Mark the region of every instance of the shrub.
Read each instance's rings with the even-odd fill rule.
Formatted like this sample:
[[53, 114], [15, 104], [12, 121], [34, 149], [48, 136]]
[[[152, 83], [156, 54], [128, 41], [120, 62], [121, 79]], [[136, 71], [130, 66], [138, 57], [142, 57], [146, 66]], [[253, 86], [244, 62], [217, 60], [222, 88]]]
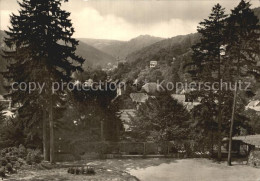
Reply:
[[27, 156], [27, 152], [25, 147], [23, 145], [19, 145], [18, 150], [18, 157], [21, 158], [25, 158]]
[[18, 161], [17, 161], [13, 164], [13, 168], [18, 169], [21, 167], [21, 163]]
[[26, 162], [28, 165], [32, 165], [31, 154], [32, 153], [28, 153], [26, 158]]
[[34, 163], [39, 164], [37, 163], [42, 163], [40, 162], [44, 159], [43, 158], [41, 154], [41, 151], [38, 149], [34, 150], [28, 149], [27, 151], [28, 153], [26, 157], [26, 163], [30, 165], [32, 165]]
[[5, 158], [1, 158], [0, 161], [0, 166], [6, 166], [8, 162], [9, 161]]
[[94, 167], [88, 167], [87, 170], [87, 174], [95, 174], [95, 172]]
[[12, 163], [13, 166], [18, 160], [19, 164], [20, 165], [26, 163], [29, 165], [31, 165], [35, 163], [37, 164], [41, 162], [43, 159], [41, 152], [39, 149], [34, 150], [30, 149], [26, 149], [23, 145], [21, 145], [17, 148], [18, 147], [11, 147], [3, 149], [0, 152], [2, 156], [2, 158], [0, 158], [0, 166], [6, 166], [7, 163]]
[[5, 167], [0, 167], [0, 177], [4, 178], [6, 176], [5, 173]]
[[43, 159], [41, 152], [39, 149], [35, 149], [37, 150], [32, 150], [31, 153], [31, 159], [33, 163], [41, 163], [41, 162]]
[[12, 163], [8, 163], [6, 166], [6, 170], [10, 173], [14, 172], [13, 171], [13, 168], [11, 164]]
[[17, 156], [10, 156], [9, 159], [11, 163], [12, 161], [15, 162], [19, 159], [18, 158]]
[[78, 174], [76, 175], [80, 174], [80, 169], [79, 168], [75, 168], [75, 174]]

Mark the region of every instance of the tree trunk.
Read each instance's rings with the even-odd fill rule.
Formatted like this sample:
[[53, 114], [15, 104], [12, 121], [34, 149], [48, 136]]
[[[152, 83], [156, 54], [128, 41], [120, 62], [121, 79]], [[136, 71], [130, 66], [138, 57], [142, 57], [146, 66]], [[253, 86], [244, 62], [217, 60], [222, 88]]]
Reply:
[[101, 137], [100, 135], [101, 141], [104, 141], [104, 123], [102, 119], [101, 124], [101, 131], [100, 129], [101, 133]]
[[[222, 159], [222, 153], [221, 149], [222, 145], [222, 97], [220, 88], [219, 86], [218, 101], [218, 117], [217, 115], [218, 123], [218, 161], [220, 162]], [[220, 67], [219, 70], [219, 85], [221, 85], [221, 76]]]
[[51, 96], [49, 110], [49, 115], [50, 131], [50, 162], [53, 163], [54, 163], [54, 129], [53, 114], [53, 99], [51, 94]]
[[43, 109], [43, 149], [44, 161], [49, 161], [49, 151], [48, 147], [47, 134], [47, 118], [46, 111], [47, 110]]
[[229, 139], [229, 143], [228, 158], [228, 163], [226, 163], [230, 166], [232, 165], [231, 163], [231, 159], [232, 143], [233, 127], [234, 123], [234, 119], [236, 106], [237, 92], [237, 81], [235, 84], [235, 88], [233, 102], [232, 110], [231, 123], [230, 128]]
[[218, 161], [221, 161], [222, 159], [222, 154], [221, 150], [222, 142], [222, 123], [221, 114], [221, 110], [219, 110], [218, 117]]

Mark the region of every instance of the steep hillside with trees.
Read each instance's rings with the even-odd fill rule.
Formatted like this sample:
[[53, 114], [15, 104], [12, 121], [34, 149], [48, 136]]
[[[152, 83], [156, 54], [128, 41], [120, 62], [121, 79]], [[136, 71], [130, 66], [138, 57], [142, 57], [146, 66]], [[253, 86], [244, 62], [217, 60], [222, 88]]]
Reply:
[[84, 42], [100, 50], [117, 58], [118, 59], [124, 59], [128, 56], [127, 55], [139, 50], [143, 48], [153, 44], [162, 40], [163, 40], [163, 38], [151, 36], [149, 35], [141, 35], [128, 41], [105, 40], [93, 39], [80, 39], [80, 41]]
[[[89, 67], [95, 67], [99, 66], [104, 67], [109, 63], [113, 63], [112, 64], [116, 62], [116, 58], [104, 52], [103, 52], [96, 48], [87, 44], [82, 41], [79, 41], [79, 44], [77, 48], [76, 53], [86, 59], [85, 63], [83, 65], [83, 69], [87, 69]], [[1, 49], [5, 47], [4, 40], [3, 42], [5, 35], [6, 37], [5, 32], [0, 30], [0, 45]], [[4, 61], [0, 61], [0, 68], [3, 67]], [[1, 60], [1, 56], [0, 58]]]
[[[191, 80], [190, 76], [184, 66], [189, 62], [191, 62], [191, 58], [192, 52], [191, 47], [200, 41], [201, 34], [196, 33], [195, 34], [183, 35], [178, 36], [160, 41], [129, 54], [126, 59], [127, 61], [126, 65], [121, 65], [114, 73], [114, 77], [124, 80], [128, 80], [132, 81], [136, 79], [140, 80], [141, 82], [145, 79], [148, 81], [154, 81], [156, 76], [162, 78], [167, 81], [178, 81]], [[158, 61], [159, 67], [152, 69], [148, 68], [151, 60]], [[260, 19], [260, 7], [253, 9], [254, 14]], [[175, 58], [175, 60], [172, 59]]]
[[77, 54], [81, 56], [86, 60], [83, 65], [83, 69], [86, 70], [87, 70], [88, 67], [94, 67], [94, 68], [99, 66], [104, 67], [109, 63], [116, 63], [116, 58], [91, 46], [87, 44], [80, 41], [76, 51]]
[[[178, 36], [158, 42], [128, 55], [126, 60], [128, 61], [125, 65], [121, 65], [114, 73], [114, 77], [121, 79], [125, 79], [133, 81], [133, 80], [138, 79], [141, 81], [145, 79], [149, 81], [155, 81], [154, 77], [160, 75], [163, 80], [170, 81], [174, 81], [184, 80], [185, 76], [182, 68], [186, 62], [190, 61], [191, 57], [191, 46], [199, 41], [200, 35], [196, 33], [197, 34], [193, 34]], [[156, 68], [150, 69], [149, 66], [151, 60], [158, 61], [158, 65]]]

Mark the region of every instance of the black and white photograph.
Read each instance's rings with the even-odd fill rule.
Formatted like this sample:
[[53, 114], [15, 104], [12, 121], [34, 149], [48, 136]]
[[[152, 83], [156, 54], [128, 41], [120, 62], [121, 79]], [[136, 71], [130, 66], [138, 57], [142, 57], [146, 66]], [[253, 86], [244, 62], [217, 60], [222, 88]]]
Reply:
[[21, 181], [260, 181], [260, 0], [0, 0], [0, 180]]

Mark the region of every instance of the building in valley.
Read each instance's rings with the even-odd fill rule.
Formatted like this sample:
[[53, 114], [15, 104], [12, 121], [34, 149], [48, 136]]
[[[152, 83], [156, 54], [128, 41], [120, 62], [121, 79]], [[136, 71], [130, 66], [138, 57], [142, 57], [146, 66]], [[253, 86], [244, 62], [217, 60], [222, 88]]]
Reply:
[[158, 62], [156, 61], [150, 61], [150, 68], [155, 68], [158, 64]]

